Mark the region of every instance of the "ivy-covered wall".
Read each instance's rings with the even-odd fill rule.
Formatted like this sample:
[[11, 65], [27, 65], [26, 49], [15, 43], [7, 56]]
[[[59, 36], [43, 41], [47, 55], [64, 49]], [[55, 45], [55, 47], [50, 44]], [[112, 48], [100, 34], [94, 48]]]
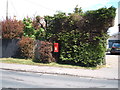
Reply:
[[81, 9], [82, 8], [78, 9], [75, 8], [75, 10], [79, 10], [79, 13], [78, 11], [74, 11], [74, 13], [70, 13], [69, 15], [66, 15], [66, 13], [59, 12], [59, 13], [54, 15], [53, 17], [49, 16], [47, 16], [45, 17], [47, 24], [46, 32], [47, 38], [47, 40], [60, 43], [60, 57], [58, 61], [60, 63], [66, 63], [75, 64], [88, 67], [100, 65], [105, 64], [105, 57], [106, 45], [106, 41], [108, 37], [107, 32], [108, 28], [112, 27], [114, 24], [114, 20], [116, 13], [116, 8], [112, 7], [108, 8], [101, 8], [97, 10], [89, 11], [83, 13]]

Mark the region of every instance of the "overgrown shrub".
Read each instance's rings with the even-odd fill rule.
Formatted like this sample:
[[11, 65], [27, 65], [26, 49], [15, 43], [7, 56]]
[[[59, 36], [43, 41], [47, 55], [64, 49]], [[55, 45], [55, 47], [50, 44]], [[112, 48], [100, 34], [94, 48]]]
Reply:
[[22, 37], [22, 38], [18, 43], [20, 51], [20, 57], [27, 59], [33, 58], [34, 56], [34, 44], [35, 46], [34, 40], [28, 37]]
[[2, 21], [2, 38], [9, 39], [17, 38], [17, 39], [21, 38], [23, 34], [23, 30], [24, 24], [23, 25], [22, 21], [15, 20], [9, 19], [7, 20]]
[[[72, 63], [77, 64], [83, 66], [91, 67], [103, 64], [105, 64], [105, 60], [106, 42], [108, 38], [107, 31], [108, 29], [114, 25], [113, 22], [115, 18], [116, 13], [115, 15], [116, 8], [112, 7], [108, 8], [101, 8], [97, 10], [93, 10], [85, 12], [86, 13], [81, 12], [81, 7], [80, 10], [80, 12], [78, 11], [69, 15], [67, 15], [64, 13], [59, 13], [53, 16], [54, 17], [47, 16], [46, 19], [48, 25], [47, 28], [47, 32], [49, 36], [49, 38], [48, 39], [54, 42], [56, 42], [60, 43], [60, 58], [59, 62], [66, 63]], [[78, 10], [79, 10], [79, 9], [75, 9]]]
[[52, 55], [52, 43], [50, 42], [44, 41], [40, 41], [38, 40], [36, 44], [35, 52], [35, 56], [33, 61], [37, 62], [48, 63], [55, 61], [54, 60], [53, 56]]

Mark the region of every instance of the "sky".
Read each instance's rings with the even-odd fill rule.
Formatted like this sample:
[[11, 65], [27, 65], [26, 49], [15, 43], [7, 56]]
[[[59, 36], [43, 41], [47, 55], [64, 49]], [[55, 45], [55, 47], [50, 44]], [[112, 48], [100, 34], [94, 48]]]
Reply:
[[[12, 16], [16, 16], [17, 19], [22, 19], [27, 16], [32, 17], [39, 15], [42, 16], [47, 15], [51, 15], [51, 16], [57, 12], [55, 11], [60, 11], [68, 13], [72, 13], [76, 5], [77, 5], [82, 8], [84, 12], [88, 10], [96, 10], [103, 7], [108, 7], [113, 6], [117, 8], [116, 14], [117, 13], [115, 20], [115, 24], [114, 27], [113, 27], [109, 29], [110, 35], [114, 34], [118, 32], [118, 3], [120, 0], [8, 0], [8, 16], [12, 18], [14, 17]], [[6, 4], [7, 0], [0, 0], [0, 20], [4, 20], [6, 16]]]

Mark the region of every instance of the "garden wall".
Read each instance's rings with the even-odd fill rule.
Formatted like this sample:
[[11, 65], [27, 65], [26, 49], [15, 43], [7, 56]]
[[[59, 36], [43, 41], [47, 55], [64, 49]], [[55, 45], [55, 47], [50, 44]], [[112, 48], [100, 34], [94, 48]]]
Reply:
[[0, 39], [0, 42], [2, 42], [2, 47], [1, 45], [2, 49], [2, 56], [3, 58], [12, 57], [17, 57], [15, 56], [19, 54], [18, 49], [19, 47], [17, 43], [18, 43], [19, 39]]

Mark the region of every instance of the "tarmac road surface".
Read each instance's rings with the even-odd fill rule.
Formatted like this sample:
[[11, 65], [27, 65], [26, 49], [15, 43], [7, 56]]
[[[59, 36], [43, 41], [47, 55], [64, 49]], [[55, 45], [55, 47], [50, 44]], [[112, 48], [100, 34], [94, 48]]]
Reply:
[[2, 72], [2, 77], [0, 81], [2, 80], [2, 87], [5, 88], [118, 88], [118, 80], [114, 80], [102, 79], [89, 78], [73, 76], [63, 75], [48, 74], [38, 73], [28, 72], [24, 72], [8, 70], [4, 70], [0, 69], [0, 72]]

